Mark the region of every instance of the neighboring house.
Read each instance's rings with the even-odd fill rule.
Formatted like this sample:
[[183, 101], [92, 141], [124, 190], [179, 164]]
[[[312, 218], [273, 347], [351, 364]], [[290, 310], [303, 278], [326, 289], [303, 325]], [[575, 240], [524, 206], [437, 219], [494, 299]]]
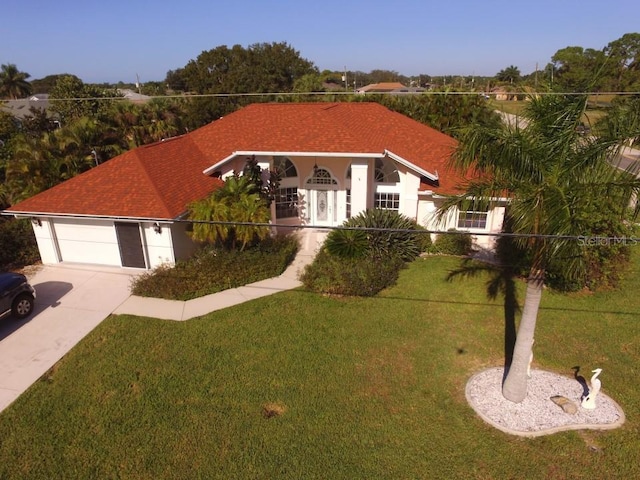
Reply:
[[122, 95], [125, 100], [128, 100], [133, 103], [145, 103], [151, 100], [152, 97], [136, 92], [130, 89], [117, 89], [117, 92]]
[[41, 109], [47, 111], [50, 105], [48, 94], [35, 94], [23, 99], [9, 100], [0, 101], [0, 109], [1, 109], [11, 114], [16, 118], [21, 121], [27, 116], [32, 115], [31, 108]]
[[495, 87], [491, 89], [491, 94], [496, 100], [501, 101], [506, 101], [517, 100], [517, 95], [507, 88], [503, 87]]
[[[188, 224], [176, 221], [185, 218], [189, 203], [205, 197], [221, 185], [221, 179], [241, 171], [249, 158], [255, 157], [267, 176], [270, 169], [281, 174], [280, 188], [271, 207], [273, 223], [278, 225], [332, 227], [366, 209], [377, 208], [396, 210], [432, 230], [455, 228], [476, 232], [498, 232], [502, 226], [504, 205], [496, 204], [486, 211], [457, 212], [444, 226], [434, 224], [434, 214], [445, 195], [456, 193], [463, 179], [451, 170], [448, 162], [457, 142], [449, 136], [375, 103], [293, 103], [253, 104], [186, 135], [134, 149], [63, 183], [9, 208], [5, 213], [31, 217], [43, 263], [73, 262], [143, 268], [151, 268], [189, 256], [195, 248], [187, 233]], [[488, 237], [478, 237], [478, 243], [486, 242]]]
[[389, 93], [395, 91], [405, 90], [409, 88], [399, 82], [384, 82], [382, 83], [370, 84], [363, 87], [357, 89], [357, 93]]

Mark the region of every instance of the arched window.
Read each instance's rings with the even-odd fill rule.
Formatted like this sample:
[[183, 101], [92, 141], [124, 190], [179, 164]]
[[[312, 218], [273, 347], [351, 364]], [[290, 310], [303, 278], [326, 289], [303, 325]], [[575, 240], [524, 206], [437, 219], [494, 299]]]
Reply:
[[274, 169], [278, 174], [282, 178], [290, 178], [298, 176], [296, 168], [293, 163], [289, 158], [280, 156], [274, 156]]
[[381, 159], [379, 158], [375, 160], [375, 181], [378, 183], [399, 183], [400, 181], [399, 174], [397, 170], [393, 161], [386, 159]]
[[318, 169], [314, 169], [314, 173], [312, 177], [307, 180], [307, 185], [337, 185], [336, 180], [332, 178], [331, 174], [327, 170], [320, 168], [316, 168]]

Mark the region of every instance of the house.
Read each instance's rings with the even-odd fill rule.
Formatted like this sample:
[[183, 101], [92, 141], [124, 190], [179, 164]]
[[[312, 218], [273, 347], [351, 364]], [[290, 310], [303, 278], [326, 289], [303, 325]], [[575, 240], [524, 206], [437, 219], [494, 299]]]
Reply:
[[381, 82], [383, 83], [370, 84], [363, 87], [357, 89], [357, 93], [389, 93], [395, 91], [400, 91], [409, 88], [399, 82]]
[[[249, 158], [255, 158], [265, 173], [274, 169], [282, 175], [279, 189], [272, 205], [272, 220], [275, 225], [333, 227], [362, 211], [373, 208], [393, 209], [416, 220], [429, 229], [459, 228], [475, 232], [495, 232], [501, 229], [505, 206], [494, 204], [490, 209], [456, 213], [443, 225], [434, 224], [434, 213], [446, 195], [455, 193], [463, 179], [449, 167], [449, 158], [457, 143], [453, 138], [376, 103], [355, 102], [351, 103], [291, 103], [253, 104], [188, 134], [132, 150], [67, 181], [11, 207], [5, 213], [31, 218], [43, 263], [72, 262], [143, 268], [152, 268], [190, 256], [195, 247], [187, 233], [188, 223], [183, 222], [189, 203], [207, 196], [228, 176], [241, 171]], [[485, 236], [477, 238], [480, 243], [488, 241]]]
[[48, 94], [35, 94], [23, 99], [15, 99], [0, 101], [0, 109], [9, 113], [21, 122], [25, 117], [32, 115], [31, 109], [41, 109], [47, 111], [50, 105]]

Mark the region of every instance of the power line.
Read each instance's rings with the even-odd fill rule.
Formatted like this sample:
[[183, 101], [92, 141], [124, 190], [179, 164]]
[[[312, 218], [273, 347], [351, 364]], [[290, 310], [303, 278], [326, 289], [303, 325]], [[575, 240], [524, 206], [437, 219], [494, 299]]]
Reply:
[[[553, 240], [570, 240], [583, 242], [585, 246], [626, 245], [640, 245], [640, 237], [589, 235], [568, 235], [534, 234], [503, 232], [473, 232], [457, 230], [435, 230], [422, 228], [418, 229], [402, 229], [370, 227], [333, 226], [311, 225], [296, 225], [272, 223], [239, 222], [229, 221], [210, 221], [186, 219], [171, 220], [172, 223], [204, 224], [209, 225], [234, 226], [252, 226], [258, 228], [273, 228], [295, 230], [313, 229], [320, 230], [334, 230], [395, 233], [422, 234], [451, 235], [491, 237], [499, 237], [534, 239]], [[139, 219], [137, 220], [158, 222], [164, 220], [152, 219]]]
[[[150, 99], [180, 99], [184, 100], [195, 98], [238, 98], [243, 97], [314, 96], [354, 96], [363, 98], [380, 95], [385, 96], [416, 98], [422, 96], [477, 96], [486, 95], [493, 96], [502, 94], [503, 92], [495, 93], [479, 91], [472, 92], [466, 91], [428, 91], [416, 93], [408, 92], [383, 92], [361, 93], [351, 91], [345, 92], [339, 91], [337, 92], [299, 92], [227, 93], [187, 94], [163, 95], [146, 95]], [[612, 96], [640, 96], [640, 91], [630, 92], [544, 92], [511, 91], [503, 93], [514, 96]], [[49, 98], [49, 102], [66, 101], [131, 101], [123, 96], [113, 96], [109, 97], [81, 97], [59, 98]]]

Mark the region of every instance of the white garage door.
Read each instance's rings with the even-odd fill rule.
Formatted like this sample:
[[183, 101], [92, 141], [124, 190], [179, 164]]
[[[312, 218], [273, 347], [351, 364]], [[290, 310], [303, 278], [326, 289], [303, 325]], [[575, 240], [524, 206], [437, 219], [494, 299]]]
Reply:
[[56, 219], [53, 224], [61, 261], [67, 262], [93, 264], [116, 266], [121, 266], [121, 261], [116, 234], [113, 222], [108, 222], [96, 220], [82, 220], [83, 224], [74, 223], [79, 220]]

